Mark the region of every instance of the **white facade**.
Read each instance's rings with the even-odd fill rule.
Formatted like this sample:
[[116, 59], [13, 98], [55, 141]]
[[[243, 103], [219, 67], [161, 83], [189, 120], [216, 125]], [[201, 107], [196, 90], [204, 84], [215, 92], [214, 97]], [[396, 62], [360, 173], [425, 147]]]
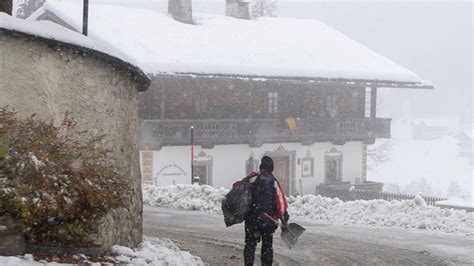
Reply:
[[[247, 162], [251, 156], [257, 160], [255, 167], [258, 167], [261, 156], [268, 155], [276, 160], [276, 157], [288, 159], [288, 180], [286, 184], [277, 173], [277, 168], [274, 174], [279, 179], [283, 186], [290, 186], [285, 188], [286, 192], [291, 195], [300, 194], [314, 194], [316, 190], [316, 185], [325, 182], [327, 157], [337, 150], [337, 154], [342, 155], [340, 175], [343, 181], [349, 181], [353, 184], [363, 181], [363, 142], [348, 142], [343, 145], [334, 145], [329, 142], [311, 144], [310, 146], [298, 143], [264, 144], [260, 147], [250, 147], [246, 145], [217, 145], [211, 149], [204, 149], [199, 146], [194, 146], [195, 170], [194, 176], [198, 176], [203, 172], [198, 172], [196, 167], [201, 165], [202, 169], [207, 168], [207, 175], [202, 177], [202, 182], [217, 188], [221, 187], [230, 188], [235, 181], [241, 179], [247, 175]], [[191, 146], [166, 146], [158, 151], [141, 151], [140, 156], [144, 183], [162, 186], [177, 184], [191, 184]]]

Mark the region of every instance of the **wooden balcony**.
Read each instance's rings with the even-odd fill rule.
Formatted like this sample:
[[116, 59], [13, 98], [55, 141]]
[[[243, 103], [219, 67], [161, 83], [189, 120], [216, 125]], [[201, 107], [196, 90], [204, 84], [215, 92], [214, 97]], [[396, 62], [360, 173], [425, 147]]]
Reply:
[[317, 119], [298, 119], [294, 131], [290, 131], [286, 121], [275, 119], [226, 119], [218, 120], [214, 119], [198, 120], [144, 120], [141, 125], [142, 135], [141, 145], [159, 149], [163, 146], [178, 146], [190, 144], [190, 127], [194, 126], [194, 145], [201, 145], [206, 148], [211, 148], [215, 145], [224, 144], [248, 144], [254, 147], [260, 146], [264, 143], [300, 142], [307, 145], [317, 142], [332, 142], [337, 145], [341, 145], [348, 141], [362, 141], [369, 144], [373, 143], [376, 138], [389, 138], [391, 119], [377, 118], [365, 118], [361, 119], [341, 120]]

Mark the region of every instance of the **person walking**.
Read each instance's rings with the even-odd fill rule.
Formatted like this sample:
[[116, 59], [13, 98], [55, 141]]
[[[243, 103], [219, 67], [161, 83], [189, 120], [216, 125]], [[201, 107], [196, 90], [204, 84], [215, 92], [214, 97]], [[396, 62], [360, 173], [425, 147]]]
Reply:
[[258, 242], [262, 241], [261, 252], [261, 265], [272, 265], [273, 257], [273, 234], [278, 227], [277, 224], [263, 214], [265, 213], [276, 219], [280, 219], [282, 223], [282, 230], [287, 230], [287, 226], [289, 218], [287, 210], [288, 206], [283, 190], [278, 181], [272, 174], [274, 168], [273, 161], [270, 157], [265, 156], [261, 158], [260, 171], [258, 174], [250, 175], [251, 191], [252, 198], [250, 210], [245, 218], [245, 242], [244, 255], [245, 265], [253, 265], [256, 247]]

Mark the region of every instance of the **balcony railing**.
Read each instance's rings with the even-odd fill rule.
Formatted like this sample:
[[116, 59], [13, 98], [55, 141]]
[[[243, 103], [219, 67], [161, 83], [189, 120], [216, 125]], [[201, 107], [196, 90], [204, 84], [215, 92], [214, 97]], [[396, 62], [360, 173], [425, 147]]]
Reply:
[[390, 119], [375, 118], [377, 119], [364, 118], [366, 119], [337, 120], [319, 119], [297, 119], [294, 131], [290, 130], [285, 120], [271, 119], [216, 119], [194, 120], [144, 120], [141, 127], [142, 133], [142, 145], [153, 147], [190, 145], [190, 127], [194, 126], [194, 144], [211, 148], [215, 145], [222, 144], [248, 144], [252, 146], [259, 146], [266, 143], [300, 142], [304, 144], [311, 144], [315, 142], [324, 142], [328, 141], [338, 144], [343, 144], [348, 141], [363, 141], [369, 144], [377, 138], [390, 138]]

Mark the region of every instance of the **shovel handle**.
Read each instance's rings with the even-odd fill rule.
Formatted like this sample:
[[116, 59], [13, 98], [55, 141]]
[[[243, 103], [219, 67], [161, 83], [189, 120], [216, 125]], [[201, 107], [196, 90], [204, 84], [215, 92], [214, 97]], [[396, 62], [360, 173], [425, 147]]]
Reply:
[[264, 212], [263, 213], [264, 215], [275, 223], [275, 224], [280, 225], [278, 221], [268, 214]]

